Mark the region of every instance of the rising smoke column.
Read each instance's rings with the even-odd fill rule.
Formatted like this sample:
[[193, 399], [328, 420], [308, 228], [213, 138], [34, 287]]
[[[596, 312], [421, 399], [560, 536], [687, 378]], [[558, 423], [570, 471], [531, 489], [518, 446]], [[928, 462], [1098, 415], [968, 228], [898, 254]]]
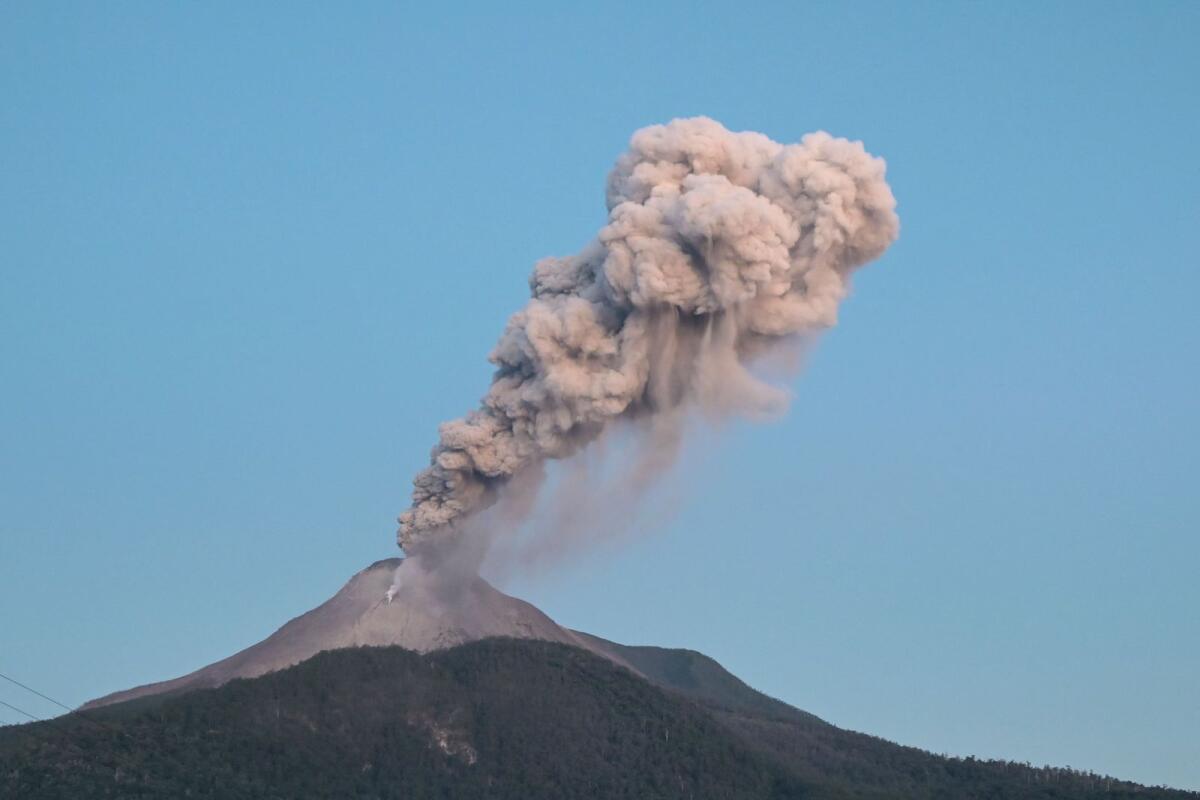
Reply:
[[639, 129], [609, 175], [607, 189], [608, 222], [578, 255], [540, 260], [529, 279], [533, 299], [512, 317], [489, 359], [498, 369], [479, 409], [441, 425], [429, 468], [415, 476], [411, 507], [400, 516], [399, 543], [410, 554], [453, 535], [475, 514], [495, 503], [515, 476], [539, 475], [544, 460], [567, 457], [598, 437], [613, 420], [671, 413], [694, 402], [721, 413], [760, 413], [780, 406], [785, 395], [748, 374], [746, 361], [782, 340], [834, 326], [851, 271], [881, 254], [898, 235], [898, 222], [883, 160], [870, 156], [860, 144], [818, 132], [785, 146], [755, 132], [732, 133], [711, 119], [700, 117]]

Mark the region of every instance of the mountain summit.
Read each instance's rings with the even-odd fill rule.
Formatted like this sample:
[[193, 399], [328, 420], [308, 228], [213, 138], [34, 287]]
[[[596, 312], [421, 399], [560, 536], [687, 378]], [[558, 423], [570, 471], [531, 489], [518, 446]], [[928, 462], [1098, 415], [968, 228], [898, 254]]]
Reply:
[[353, 576], [333, 597], [316, 608], [286, 623], [268, 638], [229, 657], [178, 678], [119, 691], [85, 703], [84, 710], [152, 695], [220, 686], [236, 678], [253, 678], [298, 664], [323, 651], [365, 646], [398, 646], [423, 654], [486, 638], [499, 637], [553, 641], [591, 650], [638, 673], [608, 642], [563, 628], [531, 604], [500, 592], [480, 577], [447, 595], [417, 587], [404, 587], [392, 595], [393, 577], [404, 559], [393, 558], [377, 561]]

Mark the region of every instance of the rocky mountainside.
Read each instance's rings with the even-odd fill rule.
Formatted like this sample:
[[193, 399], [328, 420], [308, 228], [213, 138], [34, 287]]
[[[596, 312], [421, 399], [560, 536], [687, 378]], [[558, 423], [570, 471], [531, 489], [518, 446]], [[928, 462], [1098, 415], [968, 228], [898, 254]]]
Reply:
[[[376, 562], [352, 577], [328, 602], [292, 620], [263, 641], [229, 657], [181, 677], [110, 694], [83, 705], [84, 710], [152, 695], [220, 686], [235, 678], [250, 678], [295, 665], [323, 651], [353, 647], [394, 645], [423, 653], [489, 637], [506, 637], [552, 641], [590, 649], [603, 640], [588, 640], [560, 626], [532, 605], [502, 593], [479, 577], [449, 597], [419, 585], [403, 586], [389, 598], [394, 576], [402, 560], [395, 558]], [[605, 656], [627, 667], [619, 654], [614, 651]]]

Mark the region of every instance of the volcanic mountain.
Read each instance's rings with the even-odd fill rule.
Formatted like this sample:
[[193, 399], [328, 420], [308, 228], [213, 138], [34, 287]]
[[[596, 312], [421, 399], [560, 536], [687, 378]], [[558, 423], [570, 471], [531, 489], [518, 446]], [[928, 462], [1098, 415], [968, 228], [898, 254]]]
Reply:
[[323, 651], [366, 646], [397, 646], [423, 654], [486, 638], [503, 637], [552, 641], [591, 650], [634, 670], [607, 642], [563, 628], [531, 604], [502, 593], [478, 576], [452, 592], [412, 584], [392, 591], [393, 579], [403, 559], [393, 558], [375, 562], [352, 577], [330, 600], [285, 624], [266, 639], [227, 658], [180, 677], [113, 693], [84, 704], [84, 710], [152, 695], [218, 687], [236, 678], [253, 678], [300, 663]]
[[98, 798], [497, 798], [540, 800], [567, 798], [864, 798], [1059, 798], [1200, 798], [1197, 794], [1143, 786], [1077, 770], [939, 756], [842, 729], [753, 690], [705, 655], [687, 650], [623, 645], [561, 627], [537, 609], [474, 578], [450, 592], [409, 580], [390, 593], [400, 560], [390, 558], [360, 571], [329, 601], [290, 622], [259, 644], [183, 677], [112, 694], [58, 719], [0, 728], [0, 797], [87, 800]]

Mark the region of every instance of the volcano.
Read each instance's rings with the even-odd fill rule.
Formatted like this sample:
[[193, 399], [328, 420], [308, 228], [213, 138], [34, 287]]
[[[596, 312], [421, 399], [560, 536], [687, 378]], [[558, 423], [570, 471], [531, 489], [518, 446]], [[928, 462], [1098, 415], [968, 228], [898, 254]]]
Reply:
[[449, 648], [476, 640], [498, 637], [552, 641], [589, 650], [638, 673], [610, 642], [564, 628], [530, 604], [501, 592], [479, 577], [446, 593], [409, 585], [390, 595], [394, 576], [404, 559], [393, 558], [377, 561], [356, 574], [328, 601], [283, 625], [268, 638], [229, 657], [177, 678], [119, 691], [91, 701], [81, 707], [85, 710], [148, 696], [217, 687], [237, 678], [253, 678], [301, 663], [320, 652], [367, 646], [398, 646], [421, 653]]
[[58, 719], [0, 728], [0, 797], [93, 798], [371, 797], [386, 800], [414, 797], [629, 798], [724, 797], [751, 800], [929, 798], [1082, 800], [1086, 798], [1197, 798], [1197, 794], [1143, 786], [1092, 773], [1009, 762], [939, 756], [843, 729], [754, 690], [703, 654], [691, 650], [622, 645], [561, 626], [533, 606], [499, 591], [480, 578], [447, 584], [422, 581], [418, 569], [399, 570], [403, 559], [387, 559], [359, 571], [327, 602], [287, 623], [261, 643], [182, 677], [110, 694]]

